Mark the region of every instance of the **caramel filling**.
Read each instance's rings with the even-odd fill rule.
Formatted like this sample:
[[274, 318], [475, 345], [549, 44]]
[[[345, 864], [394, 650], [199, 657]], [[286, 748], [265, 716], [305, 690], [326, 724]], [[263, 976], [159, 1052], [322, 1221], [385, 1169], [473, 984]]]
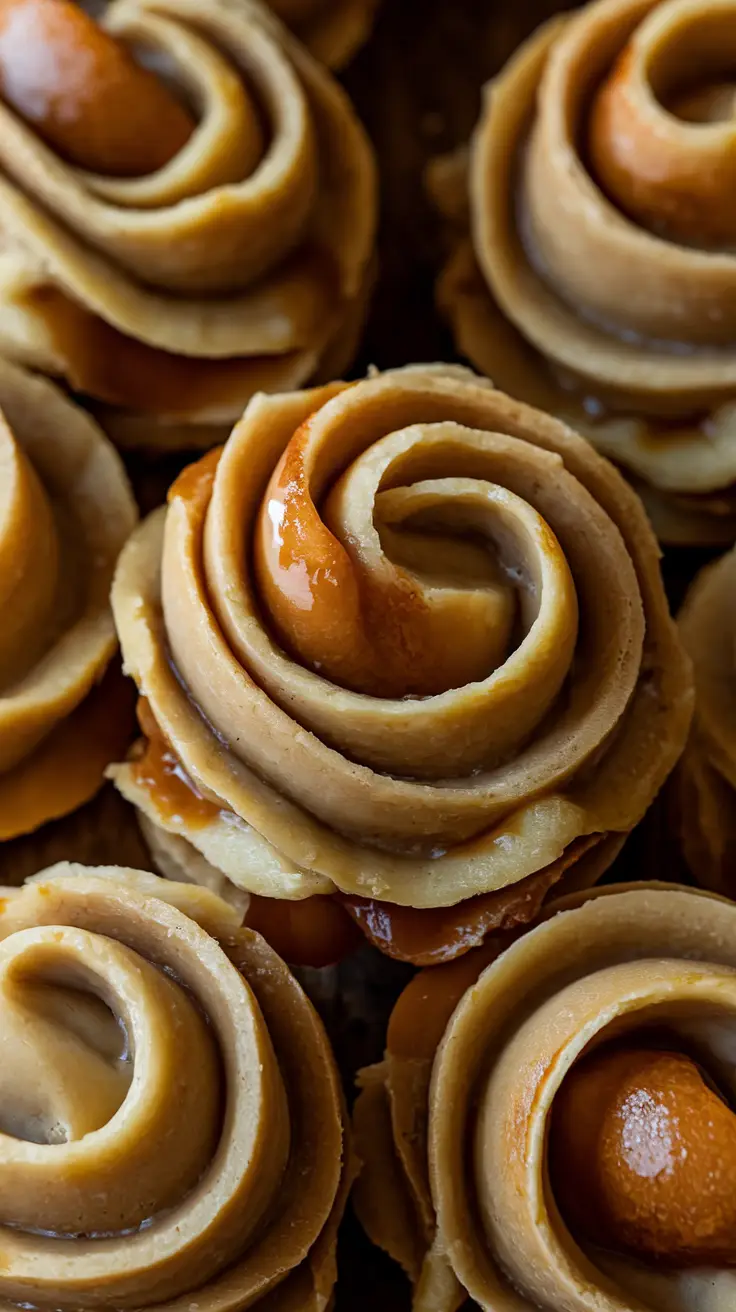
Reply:
[[[317, 896], [298, 901], [282, 901], [251, 894], [246, 919], [247, 926], [261, 934], [282, 958], [292, 965], [322, 967], [339, 962], [359, 945], [362, 936], [339, 902], [328, 896]], [[146, 789], [155, 800], [157, 813], [170, 820], [184, 821], [189, 828], [203, 827], [217, 819], [224, 808], [200, 794], [157, 724], [147, 701], [143, 698], [138, 700], [137, 715], [144, 738], [139, 746], [139, 754], [132, 764], [132, 772], [138, 786]]]
[[342, 960], [358, 947], [362, 939], [359, 931], [346, 914], [338, 901], [328, 896], [315, 896], [299, 901], [285, 901], [252, 895], [246, 918], [247, 927], [259, 933], [284, 960], [293, 965], [319, 968], [335, 964]]
[[[127, 750], [133, 733], [133, 685], [123, 678], [118, 666], [102, 677], [113, 641], [108, 629], [94, 642], [95, 609], [85, 607], [97, 592], [106, 599], [110, 572], [98, 580], [97, 571], [112, 570], [113, 548], [106, 559], [101, 539], [86, 540], [87, 525], [83, 515], [76, 520], [74, 496], [67, 500], [59, 483], [42, 481], [43, 450], [38, 450], [38, 468], [5, 420], [0, 415], [0, 610], [3, 615], [0, 637], [0, 841], [15, 838], [73, 810], [90, 799], [101, 786], [107, 765]], [[74, 447], [74, 433], [70, 436], [68, 466], [81, 482], [88, 505], [107, 492], [102, 480], [95, 484], [97, 455], [85, 430], [84, 463]], [[110, 486], [111, 517], [124, 537], [126, 522]], [[14, 395], [12, 378], [4, 379], [14, 418], [18, 418], [18, 398]], [[101, 472], [117, 478], [121, 475], [102, 452]], [[28, 394], [29, 428], [33, 419], [33, 392]], [[63, 466], [66, 448], [53, 456]], [[85, 632], [91, 636], [85, 651]]]
[[[733, 204], [733, 173], [736, 139], [734, 120], [734, 85], [718, 81], [728, 42], [724, 21], [718, 11], [695, 20], [692, 32], [680, 30], [678, 42], [667, 45], [635, 35], [623, 50], [593, 102], [588, 143], [594, 170], [608, 193], [627, 214], [654, 231], [663, 230], [676, 240], [709, 245], [731, 244], [736, 238], [736, 217]], [[714, 83], [702, 79], [695, 88], [688, 84], [688, 73], [699, 58], [716, 65]], [[675, 136], [660, 105], [676, 118], [706, 127], [706, 142], [684, 130]], [[646, 112], [648, 100], [657, 106], [655, 112]]]
[[601, 1246], [682, 1267], [693, 1264], [733, 1265], [736, 1240], [736, 1195], [732, 1186], [736, 1169], [736, 1117], [730, 1107], [715, 1093], [692, 1058], [675, 1052], [618, 1048], [602, 1050], [582, 1059], [566, 1078], [556, 1098], [550, 1134], [549, 1155], [552, 1186], [562, 1213], [575, 1234]]
[[510, 942], [509, 937], [500, 935], [487, 941], [474, 951], [436, 969], [421, 970], [401, 993], [391, 1014], [387, 1036], [387, 1050], [390, 1055], [404, 1061], [419, 1060], [433, 1060], [453, 1012], [469, 988], [473, 986], [482, 972]]
[[121, 332], [54, 287], [44, 285], [26, 293], [24, 300], [33, 314], [39, 314], [66, 363], [69, 381], [74, 389], [111, 405], [154, 413], [181, 414], [217, 406], [232, 406], [242, 401], [244, 390], [244, 370], [254, 364], [256, 359], [233, 358], [217, 359], [181, 356], [149, 345]]
[[528, 924], [538, 913], [548, 892], [561, 878], [564, 873], [600, 842], [600, 835], [592, 835], [575, 841], [557, 862], [515, 884], [491, 893], [469, 898], [453, 906], [419, 910], [372, 899], [345, 897], [345, 905], [368, 939], [386, 955], [421, 966], [432, 966], [451, 961], [479, 946], [489, 934]]
[[107, 176], [138, 176], [151, 173], [167, 164], [187, 142], [194, 128], [192, 117], [161, 80], [138, 64], [125, 47], [104, 31], [72, 0], [2, 0], [0, 7], [0, 91], [6, 102], [70, 163]]

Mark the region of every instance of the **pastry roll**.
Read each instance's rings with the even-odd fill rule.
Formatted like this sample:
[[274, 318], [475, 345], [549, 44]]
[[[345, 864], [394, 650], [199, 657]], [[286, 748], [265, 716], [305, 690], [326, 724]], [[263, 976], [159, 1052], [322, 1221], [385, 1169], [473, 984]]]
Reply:
[[468, 152], [435, 168], [433, 184], [439, 204], [458, 224], [458, 240], [440, 284], [440, 302], [452, 323], [460, 350], [509, 393], [561, 416], [625, 469], [643, 496], [662, 541], [678, 543], [732, 542], [736, 534], [736, 312], [736, 269], [732, 163], [736, 140], [732, 72], [733, 9], [721, 0], [596, 0], [578, 12], [551, 20], [526, 42], [487, 88], [483, 110]]
[[0, 842], [33, 831], [48, 820], [65, 815], [91, 798], [102, 784], [105, 769], [130, 743], [134, 725], [132, 690], [112, 663], [117, 644], [108, 597], [117, 555], [137, 521], [135, 504], [119, 457], [93, 421], [49, 383], [0, 360], [0, 748]]
[[714, 891], [736, 897], [736, 600], [736, 550], [702, 570], [690, 590], [679, 617], [680, 634], [693, 662], [696, 692], [696, 709], [692, 732], [674, 784], [675, 815], [688, 865], [699, 882]]
[[3, 1134], [0, 1305], [68, 1312], [106, 1307], [167, 1312], [233, 1312], [256, 1307], [266, 1312], [321, 1312], [329, 1305], [335, 1279], [335, 1239], [350, 1173], [340, 1087], [328, 1041], [318, 1017], [287, 968], [259, 936], [240, 927], [240, 917], [213, 893], [128, 869], [55, 865], [19, 889], [6, 889], [0, 915]]
[[143, 739], [134, 758], [112, 771], [120, 791], [139, 808], [159, 859], [170, 868], [214, 869], [254, 895], [297, 903], [315, 896], [338, 898], [385, 952], [422, 964], [465, 952], [491, 930], [533, 918], [548, 890], [563, 877], [587, 884], [597, 878], [645, 811], [681, 752], [691, 715], [691, 675], [662, 591], [656, 543], [638, 499], [611, 465], [563, 424], [508, 398], [465, 369], [439, 365], [399, 369], [355, 383], [253, 400], [225, 445], [186, 469], [169, 492], [168, 506], [148, 518], [125, 546], [111, 597], [126, 666], [141, 694]]
[[5, 355], [64, 380], [90, 404], [111, 436], [121, 444], [206, 447], [227, 430], [255, 392], [287, 389], [347, 368], [362, 322], [372, 276], [376, 199], [375, 169], [370, 145], [343, 91], [264, 6], [250, 0], [121, 0], [108, 8], [98, 23], [70, 0], [12, 0], [0, 14], [0, 348]]
[[364, 1165], [354, 1193], [357, 1210], [371, 1237], [403, 1265], [414, 1286], [414, 1312], [453, 1312], [469, 1299], [484, 1312], [725, 1312], [736, 1300], [736, 1206], [732, 1182], [736, 1161], [736, 1090], [732, 1051], [736, 1032], [736, 908], [713, 896], [666, 884], [616, 886], [562, 900], [534, 930], [507, 946], [489, 943], [461, 960], [417, 975], [400, 998], [390, 1021], [385, 1060], [363, 1072], [355, 1114], [356, 1150]]
[[292, 28], [311, 52], [329, 66], [340, 68], [347, 63], [369, 34], [378, 0], [269, 0], [270, 6], [279, 17]]

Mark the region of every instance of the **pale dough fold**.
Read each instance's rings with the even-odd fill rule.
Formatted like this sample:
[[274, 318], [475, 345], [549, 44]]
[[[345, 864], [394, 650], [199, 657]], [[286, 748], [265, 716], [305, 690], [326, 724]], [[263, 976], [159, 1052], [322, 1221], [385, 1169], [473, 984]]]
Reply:
[[270, 6], [281, 19], [291, 27], [311, 52], [329, 66], [339, 68], [343, 67], [369, 36], [378, 0], [269, 0]]
[[338, 1076], [323, 1026], [289, 970], [259, 936], [242, 927], [239, 914], [208, 890], [179, 885], [136, 871], [61, 864], [4, 893], [0, 921], [3, 1134], [0, 1138], [0, 1224], [3, 1246], [0, 1307], [6, 1312], [20, 1305], [65, 1312], [106, 1307], [167, 1312], [238, 1312], [257, 1306], [269, 1312], [326, 1312], [335, 1283], [335, 1240], [351, 1171]]
[[[661, 540], [678, 543], [731, 543], [736, 535], [736, 371], [734, 303], [736, 231], [713, 231], [712, 213], [730, 208], [734, 142], [733, 34], [736, 8], [725, 0], [598, 0], [571, 15], [554, 19], [530, 37], [486, 89], [483, 111], [467, 152], [437, 163], [430, 179], [438, 203], [456, 227], [456, 245], [439, 284], [439, 300], [453, 327], [459, 348], [503, 389], [564, 418], [625, 469], [643, 496]], [[597, 148], [590, 146], [612, 86], [619, 94], [615, 123]], [[618, 177], [607, 154], [612, 139], [627, 165], [628, 180]]]
[[692, 1268], [679, 1272], [635, 1262], [579, 1244], [563, 1223], [549, 1188], [546, 1146], [549, 1122], [559, 1088], [578, 1057], [612, 1037], [632, 1036], [658, 1022], [689, 1052], [693, 1043], [728, 1095], [736, 1096], [732, 1055], [736, 1024], [736, 908], [713, 896], [668, 885], [633, 884], [574, 895], [555, 904], [542, 923], [501, 952], [502, 943], [415, 978], [398, 1004], [390, 1025], [385, 1062], [363, 1071], [355, 1115], [356, 1148], [364, 1166], [355, 1190], [356, 1209], [371, 1237], [403, 1265], [414, 1285], [413, 1312], [454, 1312], [469, 1298], [485, 1312], [728, 1312], [736, 1298], [736, 1275], [730, 1270]]
[[698, 881], [714, 891], [733, 897], [736, 892], [736, 550], [702, 570], [690, 590], [678, 618], [682, 640], [693, 662], [696, 693], [696, 710], [690, 739], [676, 776], [674, 815], [681, 835], [686, 861]]
[[[638, 499], [611, 465], [561, 423], [510, 399], [466, 370], [439, 365], [409, 368], [308, 392], [254, 399], [224, 447], [186, 470], [170, 492], [168, 508], [155, 513], [133, 534], [120, 559], [111, 598], [125, 662], [197, 801], [195, 816], [168, 801], [132, 760], [112, 771], [118, 787], [165, 836], [184, 839], [235, 884], [264, 896], [295, 899], [338, 891], [417, 908], [441, 907], [515, 884], [556, 862], [585, 836], [625, 836], [644, 813], [683, 749], [692, 710], [691, 673], [664, 599], [654, 538]], [[433, 679], [441, 667], [447, 679], [429, 695], [402, 695], [402, 680]]]
[[108, 675], [98, 689], [117, 647], [109, 599], [110, 584], [119, 551], [135, 526], [138, 514], [120, 459], [94, 422], [50, 384], [0, 360], [0, 740], [0, 841], [32, 830], [45, 821], [71, 811], [91, 797], [102, 784], [104, 769], [131, 737], [130, 697], [121, 692], [119, 676]]
[[123, 179], [94, 175], [68, 166], [12, 109], [0, 104], [0, 346], [6, 355], [60, 378], [89, 399], [109, 434], [121, 444], [208, 446], [238, 416], [253, 393], [299, 386], [318, 373], [330, 376], [348, 367], [372, 283], [377, 181], [371, 147], [342, 89], [266, 8], [250, 0], [117, 0], [99, 20], [114, 36], [152, 53], [192, 106], [198, 123], [190, 139], [166, 166], [145, 177]]

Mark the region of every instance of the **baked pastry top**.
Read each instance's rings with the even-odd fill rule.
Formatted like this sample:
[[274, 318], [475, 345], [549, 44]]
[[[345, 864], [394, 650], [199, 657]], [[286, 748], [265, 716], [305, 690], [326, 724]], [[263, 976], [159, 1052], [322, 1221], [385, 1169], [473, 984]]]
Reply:
[[[0, 348], [4, 354], [64, 380], [91, 403], [110, 435], [121, 444], [206, 447], [238, 416], [253, 393], [299, 386], [317, 374], [348, 367], [372, 282], [376, 197], [375, 167], [369, 142], [341, 88], [267, 8], [250, 0], [121, 0], [107, 8], [98, 23], [70, 0], [13, 0], [0, 18]], [[55, 67], [54, 87], [44, 84]]]
[[[183, 471], [167, 503], [134, 533], [120, 560], [112, 601], [125, 661], [152, 718], [136, 757], [113, 771], [118, 788], [140, 809], [163, 861], [214, 869], [251, 894], [297, 901], [316, 895], [338, 895], [383, 948], [421, 962], [465, 951], [501, 922], [533, 917], [549, 887], [566, 874], [592, 883], [649, 805], [681, 751], [693, 706], [690, 672], [662, 591], [656, 544], [639, 501], [612, 466], [563, 425], [506, 397], [464, 369], [419, 365], [324, 389], [253, 400], [224, 447]], [[427, 913], [419, 941], [412, 909]]]
[[542, 27], [518, 50], [486, 90], [483, 110], [468, 151], [435, 167], [433, 182], [437, 201], [456, 225], [453, 254], [440, 282], [439, 297], [462, 351], [503, 389], [564, 418], [625, 469], [643, 496], [662, 541], [731, 543], [736, 535], [735, 323], [733, 289], [736, 282], [731, 178], [734, 143], [734, 87], [730, 71], [730, 6], [697, 0], [597, 0]]

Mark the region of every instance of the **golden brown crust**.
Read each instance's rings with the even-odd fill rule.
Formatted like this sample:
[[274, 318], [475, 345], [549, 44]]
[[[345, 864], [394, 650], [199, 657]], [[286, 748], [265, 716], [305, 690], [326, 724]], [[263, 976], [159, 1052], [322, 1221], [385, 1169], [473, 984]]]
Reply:
[[[650, 492], [663, 541], [730, 543], [736, 523], [733, 399], [736, 381], [730, 304], [736, 269], [730, 239], [712, 227], [718, 206], [703, 190], [721, 187], [733, 154], [733, 126], [716, 93], [723, 41], [728, 39], [728, 18], [721, 6], [665, 0], [595, 0], [573, 15], [552, 19], [528, 40], [489, 86], [469, 151], [431, 171], [431, 188], [455, 231], [452, 256], [440, 282], [439, 299], [464, 353], [502, 388], [565, 418]], [[700, 98], [684, 96], [697, 84]]]
[[[189, 469], [172, 489], [168, 508], [148, 519], [120, 557], [113, 602], [126, 663], [177, 760], [177, 775], [189, 779], [200, 800], [191, 819], [151, 787], [133, 762], [114, 771], [117, 785], [154, 823], [192, 844], [209, 863], [252, 893], [297, 899], [336, 891], [412, 907], [443, 907], [517, 883], [559, 861], [573, 843], [592, 835], [624, 836], [644, 812], [680, 753], [691, 712], [690, 676], [662, 591], [656, 546], [639, 503], [613, 468], [564, 426], [502, 395], [465, 370], [436, 366], [393, 371], [366, 381], [253, 401], [223, 450]], [[446, 659], [449, 681], [429, 696], [401, 696], [407, 652], [421, 652], [422, 677], [433, 678]], [[269, 524], [284, 542], [297, 524], [297, 554], [282, 566], [268, 555]], [[290, 582], [307, 578], [314, 610], [290, 609]], [[391, 680], [392, 693], [366, 696], [361, 677]], [[429, 517], [435, 534], [406, 532], [417, 509]], [[484, 554], [465, 541], [469, 527], [492, 542]], [[355, 597], [371, 594], [372, 625]], [[336, 470], [344, 471], [334, 494], [322, 497]], [[256, 529], [266, 547], [249, 556]], [[329, 671], [339, 659], [346, 679]]]
[[116, 645], [108, 592], [118, 553], [135, 525], [136, 511], [129, 485], [117, 455], [94, 423], [51, 385], [5, 362], [0, 362], [0, 602], [4, 616], [0, 639], [0, 841], [34, 830], [47, 820], [69, 813], [89, 799], [102, 784], [105, 767], [131, 739], [132, 690], [113, 668], [105, 675]]
[[503, 943], [480, 950], [476, 956], [419, 975], [400, 1000], [390, 1025], [385, 1062], [363, 1073], [355, 1117], [357, 1149], [365, 1165], [355, 1196], [358, 1212], [371, 1237], [402, 1262], [413, 1280], [416, 1312], [452, 1312], [468, 1297], [486, 1312], [554, 1312], [565, 1299], [570, 1307], [636, 1312], [702, 1311], [728, 1308], [736, 1286], [731, 1270], [670, 1270], [602, 1252], [567, 1230], [550, 1191], [545, 1152], [549, 1122], [561, 1082], [581, 1054], [613, 1037], [637, 1041], [639, 1027], [665, 1026], [671, 1048], [696, 1049], [704, 1065], [734, 1093], [727, 1050], [736, 1026], [736, 912], [724, 901], [669, 885], [614, 886], [561, 900], [537, 927], [502, 952]]

